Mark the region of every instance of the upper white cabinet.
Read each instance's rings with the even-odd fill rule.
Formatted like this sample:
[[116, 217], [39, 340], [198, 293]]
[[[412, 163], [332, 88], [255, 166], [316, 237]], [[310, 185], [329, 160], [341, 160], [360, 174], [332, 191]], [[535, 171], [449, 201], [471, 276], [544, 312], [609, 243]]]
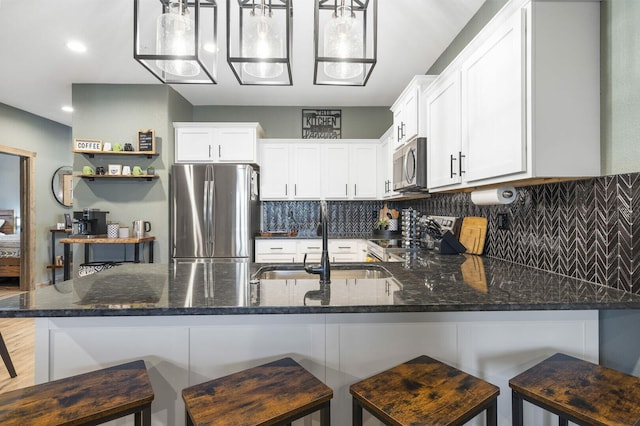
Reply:
[[322, 145], [322, 198], [337, 200], [344, 199], [377, 199], [376, 181], [377, 177], [377, 159], [378, 141], [373, 140], [366, 143], [327, 143]]
[[306, 199], [315, 200], [320, 199], [322, 194], [321, 165], [320, 159], [321, 155], [320, 143], [309, 143], [307, 144], [294, 144], [292, 147], [292, 157], [293, 199]]
[[175, 130], [175, 162], [211, 162], [258, 163], [257, 140], [265, 135], [259, 123], [209, 123], [175, 122], [174, 126]]
[[392, 126], [380, 139], [380, 145], [378, 159], [378, 198], [389, 198], [400, 194], [394, 191], [393, 190], [393, 154], [395, 145], [394, 134], [393, 136], [394, 127]]
[[458, 189], [509, 182], [535, 183], [536, 179], [584, 177], [600, 175], [599, 5], [593, 2], [519, 0], [508, 3], [444, 71], [432, 85], [422, 92], [427, 121], [427, 135], [429, 147], [429, 189], [433, 191]]
[[420, 98], [422, 89], [432, 83], [436, 78], [436, 76], [419, 75], [414, 77], [391, 107], [393, 114], [393, 121], [395, 148], [400, 146], [418, 136], [423, 136], [425, 127], [421, 120], [423, 113], [421, 106]]
[[259, 143], [261, 176], [261, 200], [317, 200], [321, 199], [338, 200], [377, 199], [378, 140], [342, 140], [338, 142], [326, 140], [264, 139]]
[[290, 156], [290, 144], [286, 143], [274, 143], [264, 144], [260, 143], [260, 184], [261, 188], [260, 193], [260, 198], [264, 200], [277, 200], [288, 199], [290, 195], [290, 172], [289, 168], [291, 163]]
[[426, 100], [428, 162], [429, 162], [427, 181], [430, 188], [435, 188], [460, 183], [461, 137], [460, 76], [459, 72], [454, 72], [446, 78], [438, 80], [429, 90]]

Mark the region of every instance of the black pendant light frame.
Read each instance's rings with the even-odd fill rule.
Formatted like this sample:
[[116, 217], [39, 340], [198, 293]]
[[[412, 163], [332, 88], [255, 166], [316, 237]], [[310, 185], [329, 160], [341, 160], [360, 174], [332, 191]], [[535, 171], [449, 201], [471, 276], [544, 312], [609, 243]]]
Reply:
[[[211, 27], [213, 34], [213, 44], [217, 50], [217, 4], [215, 0], [201, 0], [183, 1], [194, 17], [194, 37], [195, 55], [162, 55], [155, 53], [142, 53], [143, 47], [141, 39], [142, 24], [141, 19], [145, 19], [140, 12], [140, 2], [150, 3], [146, 0], [134, 0], [134, 58], [139, 62], [161, 82], [167, 84], [216, 84], [217, 52], [213, 54], [213, 64], [207, 65], [202, 57], [200, 45], [202, 41], [200, 36], [202, 12], [203, 8], [209, 10], [212, 18]], [[197, 62], [201, 72], [195, 77], [180, 77], [164, 71], [155, 64], [157, 60], [180, 60]], [[170, 0], [157, 0], [159, 9], [158, 15], [168, 12]], [[156, 47], [154, 42], [152, 47]], [[149, 33], [148, 29], [145, 34]]]
[[[259, 0], [227, 0], [226, 19], [227, 27], [226, 31], [227, 41], [227, 61], [235, 76], [241, 85], [293, 85], [291, 67], [293, 23], [292, 20], [293, 13], [292, 4], [292, 0], [265, 0], [265, 5], [272, 11], [284, 10], [285, 20], [285, 28], [283, 32], [283, 37], [285, 37], [285, 55], [281, 58], [269, 58], [247, 57], [241, 56], [243, 29], [243, 19], [244, 13], [255, 9], [256, 4], [263, 3]], [[242, 69], [242, 65], [249, 63], [265, 63], [282, 64], [285, 69], [283, 80], [268, 79], [260, 80], [255, 76], [253, 81], [244, 76]], [[232, 49], [231, 42], [231, 19], [232, 21], [231, 12], [232, 3], [236, 3], [239, 9], [238, 28], [237, 49]]]
[[[314, 85], [364, 86], [365, 86], [377, 61], [377, 38], [378, 0], [345, 0], [350, 4], [352, 12], [356, 14], [361, 13], [363, 17], [362, 21], [363, 29], [363, 58], [343, 58], [319, 56], [320, 50], [320, 15], [321, 11], [337, 12], [339, 0], [315, 0], [314, 25]], [[363, 78], [359, 79], [343, 80], [319, 76], [319, 67], [323, 64], [329, 62], [331, 63], [338, 62], [362, 64], [365, 70]], [[372, 31], [372, 56], [367, 58], [367, 51], [368, 31]], [[369, 23], [369, 13], [371, 13], [371, 23]]]

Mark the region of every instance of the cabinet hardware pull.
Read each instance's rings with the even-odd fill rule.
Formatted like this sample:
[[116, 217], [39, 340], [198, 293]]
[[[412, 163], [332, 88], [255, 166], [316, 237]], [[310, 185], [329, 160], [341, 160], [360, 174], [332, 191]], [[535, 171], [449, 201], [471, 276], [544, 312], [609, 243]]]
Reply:
[[405, 130], [405, 123], [403, 122], [401, 122], [401, 127], [402, 137], [403, 139], [406, 135]]
[[460, 151], [458, 155], [459, 157], [459, 176], [462, 177], [462, 174], [466, 173], [466, 171], [462, 170], [462, 159], [467, 157], [465, 156], [467, 155], [463, 155], [461, 151]]
[[348, 246], [338, 246], [339, 249], [349, 249], [352, 247]]
[[297, 196], [297, 184], [294, 184], [294, 196]]
[[402, 137], [401, 132], [401, 127], [399, 124], [397, 127], [397, 140], [400, 141], [401, 141]]
[[450, 178], [452, 178], [457, 175], [454, 173], [454, 169], [453, 162], [457, 160], [452, 153], [450, 156]]
[[283, 250], [283, 247], [271, 247], [270, 250]]
[[306, 248], [310, 249], [321, 249], [321, 247], [317, 246], [310, 246]]
[[348, 195], [348, 184], [345, 184], [345, 195]]
[[357, 184], [354, 184], [354, 196], [357, 196]]
[[210, 160], [212, 157], [212, 147], [213, 146], [209, 145], [209, 153], [208, 155]]
[[222, 158], [221, 151], [221, 145], [219, 145], [218, 148], [219, 154], [219, 158]]
[[288, 184], [285, 184], [285, 196], [289, 195], [288, 194]]

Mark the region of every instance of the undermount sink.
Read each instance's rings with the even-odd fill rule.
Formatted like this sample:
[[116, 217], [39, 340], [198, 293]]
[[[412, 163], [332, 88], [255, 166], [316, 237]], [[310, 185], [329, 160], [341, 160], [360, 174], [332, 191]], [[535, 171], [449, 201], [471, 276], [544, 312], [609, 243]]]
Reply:
[[[358, 265], [331, 265], [331, 279], [339, 280], [340, 279], [368, 279], [391, 278], [392, 274], [386, 269], [380, 266], [368, 265], [364, 266]], [[306, 279], [317, 280], [319, 275], [307, 273], [300, 265], [272, 265], [262, 267], [254, 274], [253, 278], [257, 280], [301, 280]]]

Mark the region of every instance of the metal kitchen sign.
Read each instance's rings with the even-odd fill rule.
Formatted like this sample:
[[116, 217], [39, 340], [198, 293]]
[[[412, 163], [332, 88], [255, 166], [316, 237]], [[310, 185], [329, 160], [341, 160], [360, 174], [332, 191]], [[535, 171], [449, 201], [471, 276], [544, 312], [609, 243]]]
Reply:
[[341, 139], [341, 110], [329, 109], [302, 109], [302, 138], [307, 139]]

